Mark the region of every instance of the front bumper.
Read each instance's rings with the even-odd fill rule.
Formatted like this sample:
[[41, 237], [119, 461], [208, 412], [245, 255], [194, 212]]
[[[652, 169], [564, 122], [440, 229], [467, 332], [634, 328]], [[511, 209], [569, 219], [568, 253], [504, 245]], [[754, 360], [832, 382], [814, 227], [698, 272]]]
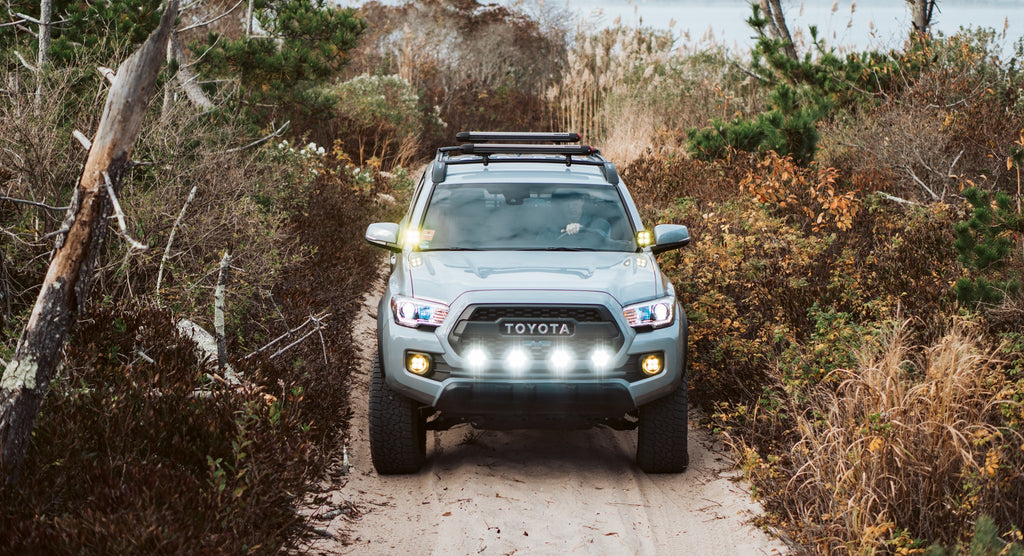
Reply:
[[[622, 333], [622, 345], [609, 354], [608, 362], [600, 369], [592, 369], [585, 353], [574, 354], [579, 359], [571, 364], [573, 372], [560, 374], [546, 371], [542, 360], [533, 361], [528, 372], [515, 373], [501, 368], [500, 360], [483, 371], [471, 369], [469, 363], [449, 342], [449, 334], [457, 319], [449, 318], [442, 327], [413, 329], [396, 324], [386, 303], [387, 295], [379, 308], [378, 329], [379, 349], [387, 383], [394, 391], [449, 415], [461, 416], [526, 414], [555, 416], [616, 417], [673, 392], [683, 380], [687, 326], [685, 315], [677, 305], [677, 318], [671, 325], [661, 329], [638, 332], [627, 325], [621, 315], [621, 306], [610, 295], [600, 292], [556, 291], [488, 291], [467, 293], [453, 303], [449, 315], [458, 316], [473, 303], [501, 304], [602, 305], [608, 309]], [[405, 371], [405, 358], [409, 351], [429, 354], [444, 365], [444, 372], [425, 377]], [[659, 352], [663, 358], [665, 370], [651, 378], [638, 373], [639, 355]], [[571, 349], [572, 339], [565, 342]]]

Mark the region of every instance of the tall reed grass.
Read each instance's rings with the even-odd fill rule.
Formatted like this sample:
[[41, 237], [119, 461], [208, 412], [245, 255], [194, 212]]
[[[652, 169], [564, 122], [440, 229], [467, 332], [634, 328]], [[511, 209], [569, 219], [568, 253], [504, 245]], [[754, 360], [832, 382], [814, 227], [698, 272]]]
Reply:
[[785, 517], [822, 551], [866, 554], [909, 549], [918, 538], [951, 544], [965, 539], [973, 529], [971, 525], [977, 515], [1017, 516], [1022, 496], [1020, 434], [1005, 425], [1005, 415], [1019, 412], [1011, 386], [1002, 372], [1002, 363], [963, 322], [957, 322], [933, 345], [921, 348], [910, 346], [907, 321], [895, 325], [878, 348], [862, 351], [857, 369], [838, 370], [839, 387], [814, 389], [806, 406], [791, 399], [785, 402], [796, 415], [798, 439], [787, 463], [773, 470], [777, 475], [759, 472], [759, 479], [775, 483], [772, 497]]

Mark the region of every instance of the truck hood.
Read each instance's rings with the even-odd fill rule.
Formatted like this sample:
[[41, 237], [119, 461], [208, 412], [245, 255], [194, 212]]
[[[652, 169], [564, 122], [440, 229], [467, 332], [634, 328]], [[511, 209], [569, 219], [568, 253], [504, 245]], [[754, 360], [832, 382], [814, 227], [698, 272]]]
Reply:
[[466, 291], [499, 290], [548, 291], [596, 291], [608, 293], [623, 305], [652, 298], [665, 293], [666, 287], [650, 253], [592, 252], [479, 251], [475, 252], [435, 251], [407, 253], [403, 254], [411, 292], [416, 297], [450, 303]]

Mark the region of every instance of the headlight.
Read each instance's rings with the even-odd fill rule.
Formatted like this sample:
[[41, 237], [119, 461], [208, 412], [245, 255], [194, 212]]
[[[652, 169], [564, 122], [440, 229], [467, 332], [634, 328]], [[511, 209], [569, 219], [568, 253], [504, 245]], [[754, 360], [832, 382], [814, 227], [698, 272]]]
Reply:
[[674, 319], [674, 309], [676, 301], [674, 297], [667, 297], [633, 305], [628, 306], [623, 309], [623, 314], [630, 326], [635, 328], [645, 326], [650, 326], [656, 328], [662, 327], [672, 323]]
[[420, 325], [440, 326], [443, 322], [448, 313], [448, 306], [440, 303], [402, 296], [394, 296], [391, 300], [391, 308], [396, 322], [401, 325], [414, 328]]

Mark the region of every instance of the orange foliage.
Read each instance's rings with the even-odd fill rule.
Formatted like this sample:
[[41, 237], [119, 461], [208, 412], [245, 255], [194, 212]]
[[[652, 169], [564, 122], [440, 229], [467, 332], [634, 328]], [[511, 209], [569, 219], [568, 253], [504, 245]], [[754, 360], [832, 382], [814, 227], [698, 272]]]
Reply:
[[823, 167], [814, 161], [807, 167], [798, 165], [791, 156], [782, 156], [770, 151], [754, 171], [750, 171], [740, 184], [742, 189], [749, 192], [761, 203], [775, 204], [782, 209], [789, 209], [810, 219], [814, 231], [821, 231], [832, 226], [841, 231], [850, 230], [863, 202], [857, 197], [857, 190], [840, 191], [838, 183], [839, 171], [832, 167]]

